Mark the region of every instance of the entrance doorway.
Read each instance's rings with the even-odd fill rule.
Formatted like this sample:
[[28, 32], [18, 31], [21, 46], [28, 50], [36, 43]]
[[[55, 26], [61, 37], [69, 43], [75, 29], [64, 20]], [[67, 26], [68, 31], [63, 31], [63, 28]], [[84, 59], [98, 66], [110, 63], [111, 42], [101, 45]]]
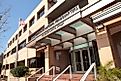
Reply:
[[44, 50], [39, 50], [41, 51], [37, 51], [37, 58], [36, 56], [37, 60], [37, 66], [38, 68], [45, 67], [45, 55]]
[[74, 62], [75, 66], [75, 71], [78, 72], [83, 72], [87, 70], [91, 64], [91, 59], [90, 55], [89, 50], [88, 48], [83, 48], [85, 49], [81, 49], [74, 51], [75, 63]]
[[85, 46], [86, 47], [81, 47], [84, 46], [82, 43], [79, 47], [79, 44], [76, 48], [76, 46], [72, 48], [71, 55], [71, 61], [73, 72], [79, 73], [83, 73], [83, 72], [87, 71], [91, 64], [95, 62], [97, 67], [100, 66], [100, 62], [98, 50], [96, 41], [94, 40], [88, 44], [90, 45], [88, 46], [87, 47], [85, 43]]

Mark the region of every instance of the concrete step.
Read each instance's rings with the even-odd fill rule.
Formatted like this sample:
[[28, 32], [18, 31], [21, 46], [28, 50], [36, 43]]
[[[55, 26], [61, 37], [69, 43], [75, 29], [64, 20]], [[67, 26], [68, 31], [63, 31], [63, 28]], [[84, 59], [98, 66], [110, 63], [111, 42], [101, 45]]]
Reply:
[[40, 76], [42, 75], [40, 74], [35, 74], [35, 75], [29, 78], [28, 81], [36, 81], [36, 79]]
[[52, 75], [45, 75], [38, 81], [52, 81], [53, 77]]
[[[72, 77], [73, 75], [72, 79], [70, 79], [70, 75], [68, 74], [63, 74], [62, 76], [57, 79], [57, 81], [80, 81], [81, 77], [82, 79], [83, 74], [73, 74]], [[87, 81], [94, 81], [94, 76], [95, 75], [92, 74], [88, 75], [88, 76], [86, 80]]]
[[[83, 74], [72, 74], [72, 79], [70, 79], [70, 75], [68, 74], [64, 74], [55, 81], [80, 81], [81, 77], [82, 79]], [[42, 77], [39, 81], [52, 81], [53, 80], [53, 76], [51, 75], [46, 75]], [[91, 74], [89, 75], [88, 75], [87, 79], [84, 81], [94, 81], [94, 76], [95, 75]], [[32, 78], [28, 81], [36, 81], [37, 77], [30, 77]], [[57, 76], [57, 75], [56, 74], [56, 76]]]

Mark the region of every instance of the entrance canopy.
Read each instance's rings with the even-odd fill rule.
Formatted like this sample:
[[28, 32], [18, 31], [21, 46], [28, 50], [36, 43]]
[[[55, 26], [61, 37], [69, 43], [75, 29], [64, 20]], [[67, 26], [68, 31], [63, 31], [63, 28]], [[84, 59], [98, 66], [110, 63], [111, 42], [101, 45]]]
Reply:
[[[89, 18], [83, 18], [82, 20], [81, 15], [80, 9], [78, 4], [76, 7], [75, 5], [75, 7], [71, 9], [67, 12], [56, 19], [53, 22], [49, 23], [49, 25], [43, 29], [45, 30], [41, 32], [38, 31], [37, 33], [36, 31], [34, 36], [33, 34], [33, 37], [30, 36], [30, 40], [31, 39], [27, 45], [27, 47], [31, 47], [38, 48], [46, 45], [49, 44], [52, 46], [56, 46], [59, 45], [64, 48], [67, 47], [69, 47], [73, 45], [71, 44], [75, 45], [87, 42], [92, 40], [95, 39], [95, 34], [93, 29], [92, 26], [89, 21], [90, 21]], [[39, 35], [38, 33], [38, 32], [39, 32]]]
[[65, 48], [72, 47], [73, 44], [76, 45], [82, 44], [90, 41], [96, 39], [95, 37], [95, 33], [92, 27], [88, 25], [80, 20], [74, 22], [73, 23], [62, 28], [49, 35], [42, 39], [39, 39], [39, 36], [37, 39], [39, 40], [34, 40], [27, 45], [29, 47], [33, 47], [38, 48], [46, 45], [49, 44], [52, 46], [55, 46], [61, 48]]

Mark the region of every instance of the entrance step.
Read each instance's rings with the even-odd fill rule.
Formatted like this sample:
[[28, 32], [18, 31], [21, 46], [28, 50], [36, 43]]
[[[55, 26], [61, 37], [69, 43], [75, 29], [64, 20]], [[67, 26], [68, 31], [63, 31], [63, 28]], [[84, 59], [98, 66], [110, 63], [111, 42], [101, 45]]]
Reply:
[[[61, 77], [56, 80], [57, 81], [80, 81], [81, 77], [82, 79], [83, 74], [73, 74], [72, 77], [73, 75], [72, 79], [70, 79], [70, 75], [68, 74], [63, 74]], [[87, 79], [84, 81], [94, 81], [94, 76], [95, 75], [91, 74], [89, 75], [88, 75]]]
[[52, 77], [54, 76], [50, 75], [45, 75], [38, 81], [52, 81], [53, 78]]
[[[83, 74], [72, 74], [73, 78], [72, 76], [72, 79], [70, 79], [70, 75], [68, 74], [64, 74], [55, 81], [80, 81], [81, 77], [82, 79]], [[46, 75], [42, 77], [39, 81], [52, 81], [53, 79], [52, 75]], [[84, 81], [95, 81], [94, 78], [94, 74], [89, 74], [86, 80]], [[37, 81], [35, 80], [39, 77], [32, 77], [28, 80], [31, 81]], [[57, 75], [56, 74], [56, 76], [57, 76]]]
[[36, 79], [40, 76], [42, 75], [40, 74], [36, 74], [32, 77], [28, 78], [28, 81], [36, 81]]

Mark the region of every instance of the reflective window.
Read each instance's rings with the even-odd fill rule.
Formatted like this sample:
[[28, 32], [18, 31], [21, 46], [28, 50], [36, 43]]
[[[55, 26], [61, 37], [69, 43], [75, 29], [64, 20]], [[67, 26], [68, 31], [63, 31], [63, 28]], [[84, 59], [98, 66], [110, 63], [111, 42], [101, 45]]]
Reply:
[[37, 19], [38, 19], [44, 15], [44, 7], [41, 9], [40, 10], [37, 14]]
[[16, 53], [16, 48], [15, 46], [12, 50], [12, 53], [10, 54]]
[[30, 28], [35, 22], [35, 17], [34, 17], [30, 20], [29, 24]]
[[18, 45], [18, 50], [20, 50], [25, 47], [26, 47], [26, 40], [25, 40]]
[[22, 34], [22, 30], [20, 30], [19, 33], [19, 38]]
[[29, 68], [36, 68], [36, 58], [31, 58], [33, 59], [29, 59], [28, 64], [29, 64]]
[[23, 32], [25, 32], [27, 29], [27, 23], [23, 28]]

